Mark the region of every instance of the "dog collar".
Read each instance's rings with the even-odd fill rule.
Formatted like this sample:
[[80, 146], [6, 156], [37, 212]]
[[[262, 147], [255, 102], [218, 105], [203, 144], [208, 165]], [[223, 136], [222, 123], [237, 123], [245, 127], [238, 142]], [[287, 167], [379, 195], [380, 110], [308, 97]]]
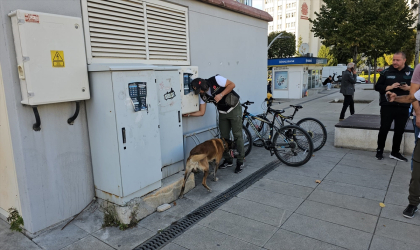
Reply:
[[225, 138], [222, 138], [223, 148], [224, 146], [224, 150], [225, 152], [227, 148], [228, 150], [228, 145], [226, 145], [226, 143], [224, 139]]

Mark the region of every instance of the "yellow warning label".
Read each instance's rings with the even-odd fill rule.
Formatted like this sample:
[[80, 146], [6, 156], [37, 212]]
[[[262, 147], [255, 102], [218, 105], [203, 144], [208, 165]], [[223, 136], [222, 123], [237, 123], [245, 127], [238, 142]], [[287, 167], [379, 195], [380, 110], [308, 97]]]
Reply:
[[64, 52], [63, 51], [59, 51], [51, 50], [51, 55], [52, 67], [65, 67], [64, 54]]

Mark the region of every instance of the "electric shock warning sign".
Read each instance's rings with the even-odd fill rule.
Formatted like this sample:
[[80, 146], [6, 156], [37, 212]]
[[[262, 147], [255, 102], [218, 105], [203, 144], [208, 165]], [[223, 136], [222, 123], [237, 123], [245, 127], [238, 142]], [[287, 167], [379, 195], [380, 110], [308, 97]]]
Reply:
[[65, 67], [64, 54], [64, 52], [63, 51], [59, 51], [51, 50], [51, 55], [52, 67]]

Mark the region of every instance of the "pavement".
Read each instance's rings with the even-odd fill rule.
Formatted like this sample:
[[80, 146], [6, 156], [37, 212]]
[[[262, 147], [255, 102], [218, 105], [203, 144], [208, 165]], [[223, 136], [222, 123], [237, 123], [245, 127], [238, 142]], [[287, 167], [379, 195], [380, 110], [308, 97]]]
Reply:
[[[357, 250], [420, 249], [420, 213], [412, 219], [403, 218], [402, 213], [408, 203], [408, 186], [410, 178], [410, 163], [398, 162], [387, 157], [381, 161], [376, 160], [372, 152], [334, 147], [334, 126], [338, 121], [342, 104], [328, 103], [336, 98], [344, 99], [337, 89], [333, 89], [298, 100], [284, 100], [277, 108], [285, 108], [292, 104], [302, 103], [303, 108], [296, 115], [296, 121], [305, 117], [315, 117], [325, 124], [328, 132], [328, 139], [326, 145], [312, 157], [308, 163], [299, 167], [290, 167], [280, 164], [271, 172], [207, 216], [163, 248], [167, 250], [206, 249], [323, 249], [353, 249]], [[116, 228], [102, 228], [103, 214], [95, 203], [62, 231], [61, 228], [66, 222], [41, 234], [32, 240], [20, 233], [11, 232], [5, 222], [0, 220], [0, 249], [132, 249], [174, 222], [183, 217], [236, 183], [277, 158], [264, 149], [254, 147], [245, 162], [245, 168], [241, 174], [233, 174], [233, 168], [218, 171], [219, 182], [207, 182], [214, 192], [208, 193], [201, 185], [202, 174], [196, 174], [197, 186], [167, 211], [153, 214], [140, 221], [136, 227], [123, 231]], [[355, 100], [373, 100], [371, 103], [355, 104], [356, 114], [379, 114], [378, 93], [370, 89], [373, 85], [357, 85], [355, 96]], [[386, 207], [381, 207], [379, 203], [384, 203]], [[287, 108], [286, 113], [293, 111]]]

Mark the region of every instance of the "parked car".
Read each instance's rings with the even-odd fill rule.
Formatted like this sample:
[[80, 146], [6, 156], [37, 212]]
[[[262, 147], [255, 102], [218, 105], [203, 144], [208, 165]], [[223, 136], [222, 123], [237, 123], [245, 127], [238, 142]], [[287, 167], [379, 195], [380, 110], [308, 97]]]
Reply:
[[365, 84], [366, 82], [365, 78], [358, 76], [357, 75], [356, 84]]

